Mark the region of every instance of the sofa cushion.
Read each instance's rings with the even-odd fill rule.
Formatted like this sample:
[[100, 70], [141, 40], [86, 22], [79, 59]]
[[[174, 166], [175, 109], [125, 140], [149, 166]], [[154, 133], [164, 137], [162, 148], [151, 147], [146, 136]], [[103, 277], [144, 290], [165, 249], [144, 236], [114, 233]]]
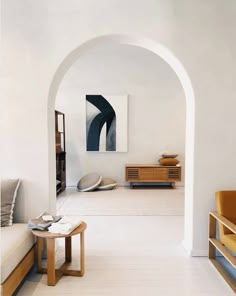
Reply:
[[227, 234], [222, 237], [224, 238], [221, 238], [221, 242], [233, 252], [236, 253], [236, 234]]
[[18, 189], [20, 184], [20, 180], [18, 179], [3, 179], [1, 182], [1, 227], [4, 226], [8, 226], [12, 225], [13, 221], [13, 212]]
[[28, 229], [27, 224], [19, 223], [15, 223], [11, 226], [1, 228], [1, 283], [3, 283], [6, 279], [32, 247], [34, 243], [34, 239], [32, 234], [30, 230]]

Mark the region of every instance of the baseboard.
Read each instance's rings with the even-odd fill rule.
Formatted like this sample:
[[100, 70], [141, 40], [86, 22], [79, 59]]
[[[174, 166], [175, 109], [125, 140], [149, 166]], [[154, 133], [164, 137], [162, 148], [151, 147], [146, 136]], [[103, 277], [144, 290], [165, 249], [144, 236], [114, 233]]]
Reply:
[[192, 249], [188, 243], [184, 240], [183, 239], [182, 244], [184, 248], [187, 253], [188, 256], [193, 257], [207, 257], [208, 255], [208, 250], [202, 249], [204, 250], [198, 249]]
[[[118, 186], [116, 187], [123, 188], [130, 188], [130, 184], [125, 183], [121, 183], [116, 185]], [[177, 182], [176, 184], [176, 188], [180, 188], [184, 187], [184, 183], [180, 182]], [[77, 188], [76, 185], [72, 186], [74, 185], [69, 185], [65, 187], [68, 188]]]
[[192, 249], [191, 252], [191, 256], [194, 257], [208, 257], [208, 250], [204, 250], [203, 248], [203, 250], [199, 249]]
[[116, 187], [122, 187], [120, 188], [124, 187], [122, 188], [128, 188], [131, 186], [128, 184], [121, 183], [116, 185], [118, 186]]
[[[127, 184], [118, 184], [117, 187], [122, 188], [130, 188], [130, 184], [125, 183]], [[174, 184], [176, 185], [176, 188], [183, 188], [184, 187], [184, 183], [181, 182], [179, 183]], [[145, 183], [144, 181], [143, 183]], [[153, 183], [155, 183], [154, 181]], [[163, 183], [165, 183], [164, 181]], [[158, 186], [157, 187], [158, 189]]]
[[[117, 187], [123, 187], [128, 188], [131, 186], [128, 184], [117, 184]], [[66, 188], [71, 189], [75, 189], [78, 187], [75, 185], [67, 185]]]

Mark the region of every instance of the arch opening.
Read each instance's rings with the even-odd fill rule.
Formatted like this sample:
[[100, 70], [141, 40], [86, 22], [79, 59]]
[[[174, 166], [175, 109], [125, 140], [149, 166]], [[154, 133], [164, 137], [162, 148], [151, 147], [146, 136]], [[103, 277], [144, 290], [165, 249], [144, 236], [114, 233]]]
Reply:
[[172, 69], [176, 74], [183, 88], [186, 101], [186, 124], [185, 157], [185, 187], [184, 242], [184, 247], [189, 253], [192, 248], [193, 226], [193, 217], [194, 211], [193, 204], [194, 198], [193, 193], [194, 181], [193, 183], [194, 169], [194, 129], [195, 101], [193, 88], [189, 77], [185, 69], [181, 63], [169, 49], [155, 41], [141, 37], [126, 35], [107, 35], [92, 39], [82, 44], [67, 55], [57, 69], [50, 86], [48, 101], [48, 145], [49, 183], [50, 209], [54, 213], [56, 209], [56, 198], [55, 161], [54, 152], [55, 148], [54, 125], [54, 113], [56, 96], [63, 77], [73, 64], [83, 55], [87, 52], [95, 48], [100, 48], [105, 46], [109, 46], [113, 44], [122, 44], [140, 47], [149, 51], [161, 57]]

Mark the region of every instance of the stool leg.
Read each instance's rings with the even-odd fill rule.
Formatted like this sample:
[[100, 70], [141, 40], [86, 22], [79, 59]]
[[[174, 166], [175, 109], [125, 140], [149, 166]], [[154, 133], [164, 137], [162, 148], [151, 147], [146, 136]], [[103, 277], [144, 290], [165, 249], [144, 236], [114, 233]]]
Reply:
[[43, 238], [37, 237], [36, 246], [36, 260], [37, 270], [38, 272], [42, 272], [42, 258], [43, 242]]
[[71, 237], [65, 237], [65, 258], [66, 262], [71, 262], [71, 252], [72, 254], [71, 249]]
[[84, 268], [85, 270], [84, 265], [85, 265], [84, 262], [84, 232], [81, 232], [80, 235], [80, 272], [82, 277], [84, 274]]
[[56, 283], [55, 264], [55, 239], [53, 238], [47, 238], [47, 269], [48, 285], [50, 286], [54, 286]]

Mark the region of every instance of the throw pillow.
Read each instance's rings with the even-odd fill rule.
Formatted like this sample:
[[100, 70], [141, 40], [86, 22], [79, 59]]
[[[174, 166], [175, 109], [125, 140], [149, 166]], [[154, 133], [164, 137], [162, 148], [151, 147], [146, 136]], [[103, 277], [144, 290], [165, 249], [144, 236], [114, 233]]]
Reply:
[[160, 164], [164, 166], [174, 166], [178, 164], [179, 162], [180, 161], [175, 158], [162, 158], [160, 159], [159, 160]]
[[1, 181], [1, 227], [6, 226], [11, 226], [13, 223], [13, 212], [17, 195], [18, 189], [20, 184], [20, 180], [18, 179], [6, 179]]
[[160, 155], [164, 158], [176, 158], [178, 155], [178, 153], [165, 151], [165, 152], [160, 153]]

